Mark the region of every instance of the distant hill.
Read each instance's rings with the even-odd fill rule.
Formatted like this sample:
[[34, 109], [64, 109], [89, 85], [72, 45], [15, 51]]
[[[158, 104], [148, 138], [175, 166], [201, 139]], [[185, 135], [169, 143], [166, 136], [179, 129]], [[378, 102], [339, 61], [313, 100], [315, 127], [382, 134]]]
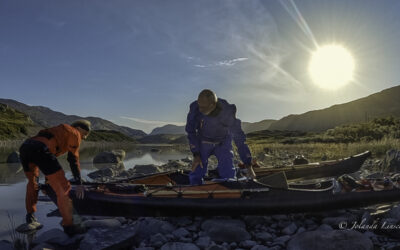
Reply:
[[89, 120], [92, 124], [92, 128], [96, 130], [111, 130], [120, 132], [130, 137], [135, 138], [140, 138], [146, 135], [146, 133], [140, 130], [133, 129], [128, 127], [120, 126], [113, 123], [104, 119], [95, 117], [83, 117], [72, 115], [68, 115], [58, 112], [52, 110], [46, 107], [40, 106], [30, 106], [11, 99], [0, 99], [0, 103], [7, 104], [8, 106], [28, 115], [32, 120], [34, 122], [44, 127], [49, 127], [57, 125], [61, 123], [67, 123], [69, 124], [76, 120], [83, 119]]
[[[252, 123], [248, 122], [242, 122], [242, 128], [245, 133], [249, 133], [257, 131], [265, 130], [269, 129], [270, 125], [276, 121], [277, 120], [267, 119], [261, 121]], [[186, 134], [185, 130], [185, 126], [180, 126], [169, 124], [164, 126], [153, 129], [151, 133], [149, 135], [169, 134], [172, 135], [184, 135]]]
[[87, 141], [99, 141], [118, 142], [123, 142], [121, 141], [128, 142], [135, 142], [135, 138], [134, 140], [133, 138], [121, 133], [121, 132], [110, 130], [93, 130], [91, 132], [86, 140]]
[[335, 105], [325, 109], [311, 111], [297, 115], [289, 115], [273, 123], [268, 129], [271, 130], [309, 131], [322, 131], [333, 128], [340, 125], [367, 121], [375, 118], [386, 117], [391, 115], [395, 117], [400, 117], [400, 86], [396, 86], [357, 100], [342, 104]]
[[12, 108], [7, 105], [0, 103], [0, 140], [20, 139], [28, 137], [28, 135], [36, 133], [42, 128], [35, 124], [27, 115]]
[[269, 128], [276, 120], [271, 119], [268, 119], [253, 123], [247, 122], [241, 122], [243, 123], [241, 125], [243, 130], [246, 134], [249, 133], [264, 130], [268, 130]]
[[152, 130], [152, 131], [149, 135], [167, 134], [179, 134], [181, 135], [186, 133], [185, 130], [185, 126], [180, 126], [169, 124], [161, 127], [158, 127]]

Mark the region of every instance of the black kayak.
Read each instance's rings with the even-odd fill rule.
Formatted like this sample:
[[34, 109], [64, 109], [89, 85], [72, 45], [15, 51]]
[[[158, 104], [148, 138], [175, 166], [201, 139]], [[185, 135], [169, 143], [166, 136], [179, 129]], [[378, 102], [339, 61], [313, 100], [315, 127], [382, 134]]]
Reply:
[[[278, 188], [269, 186], [256, 180], [211, 182], [199, 186], [177, 185], [153, 185], [125, 183], [86, 184], [85, 199], [75, 199], [75, 184], [72, 188], [71, 197], [76, 211], [80, 214], [108, 216], [122, 216], [127, 217], [150, 216], [217, 215], [246, 215], [307, 212], [313, 212], [336, 209], [360, 207], [376, 204], [400, 201], [400, 189], [394, 188], [390, 190], [335, 193], [337, 182], [333, 179], [306, 184], [290, 184], [285, 188]], [[41, 188], [56, 204], [56, 198], [50, 187], [42, 184]]]
[[365, 152], [342, 159], [332, 160], [312, 163], [297, 165], [287, 166], [280, 168], [253, 168], [257, 176], [263, 176], [279, 172], [284, 171], [288, 180], [310, 179], [314, 179], [328, 177], [337, 177], [341, 175], [346, 174], [353, 173], [359, 170], [367, 158], [372, 155], [370, 151], [365, 151]]

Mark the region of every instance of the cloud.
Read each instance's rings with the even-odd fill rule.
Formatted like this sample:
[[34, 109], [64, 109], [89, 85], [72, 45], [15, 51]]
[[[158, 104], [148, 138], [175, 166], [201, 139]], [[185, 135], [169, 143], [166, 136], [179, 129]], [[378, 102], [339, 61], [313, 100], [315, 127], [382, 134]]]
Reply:
[[65, 21], [59, 21], [52, 18], [44, 17], [40, 17], [38, 21], [46, 24], [50, 25], [56, 29], [60, 29], [64, 27], [66, 23]]
[[248, 60], [248, 58], [236, 58], [234, 59], [224, 60], [220, 61], [205, 65], [203, 64], [198, 64], [195, 65], [193, 66], [201, 68], [214, 67], [232, 66], [239, 62], [242, 62]]
[[131, 117], [122, 116], [119, 118], [124, 119], [125, 119], [140, 123], [147, 124], [155, 126], [163, 126], [169, 124], [175, 125], [177, 126], [181, 126], [187, 124], [183, 122], [171, 122], [159, 121], [149, 120], [137, 118]]

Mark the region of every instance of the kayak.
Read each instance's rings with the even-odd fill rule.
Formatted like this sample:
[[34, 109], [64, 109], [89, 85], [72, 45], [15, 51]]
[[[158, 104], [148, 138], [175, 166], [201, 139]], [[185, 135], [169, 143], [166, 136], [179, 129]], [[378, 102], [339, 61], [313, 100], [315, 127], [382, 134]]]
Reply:
[[[400, 201], [400, 188], [392, 186], [391, 189], [376, 191], [372, 189], [349, 192], [344, 192], [336, 180], [331, 179], [306, 183], [289, 183], [286, 188], [276, 187], [250, 179], [233, 181], [208, 181], [203, 185], [196, 186], [167, 184], [167, 185], [138, 184], [134, 183], [99, 183], [85, 184], [86, 191], [84, 199], [77, 199], [75, 195], [76, 185], [72, 184], [70, 195], [75, 209], [78, 214], [105, 216], [137, 217], [142, 216], [185, 216], [228, 215], [232, 216], [239, 215], [259, 215], [306, 212], [316, 212], [336, 209], [364, 207], [370, 205]], [[48, 185], [40, 186], [55, 204], [57, 200], [55, 194]]]
[[254, 168], [254, 172], [255, 172], [257, 176], [261, 176], [279, 172], [284, 171], [288, 180], [312, 179], [328, 177], [337, 177], [346, 174], [353, 173], [359, 170], [367, 158], [371, 156], [371, 151], [367, 151], [360, 154], [355, 155], [342, 159], [326, 161], [319, 162], [306, 164], [288, 166], [281, 168]]

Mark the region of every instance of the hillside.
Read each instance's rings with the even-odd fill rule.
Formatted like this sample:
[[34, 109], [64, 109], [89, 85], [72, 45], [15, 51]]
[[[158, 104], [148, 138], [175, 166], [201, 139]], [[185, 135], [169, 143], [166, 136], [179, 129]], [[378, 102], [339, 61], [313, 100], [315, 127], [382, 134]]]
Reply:
[[27, 115], [5, 105], [0, 103], [0, 140], [19, 139], [25, 138], [29, 135], [37, 132], [41, 127], [36, 125]]
[[268, 119], [253, 123], [247, 122], [242, 122], [242, 128], [243, 130], [246, 134], [249, 133], [257, 131], [265, 130], [269, 129], [269, 127], [277, 120]]
[[340, 125], [367, 121], [376, 118], [392, 116], [396, 117], [400, 117], [400, 86], [396, 86], [357, 100], [342, 104], [335, 105], [325, 109], [311, 111], [297, 115], [289, 115], [273, 123], [268, 129], [272, 130], [309, 131], [324, 131]]
[[152, 131], [149, 135], [167, 134], [179, 134], [181, 135], [186, 133], [185, 130], [185, 126], [180, 126], [169, 124], [161, 127], [158, 127], [152, 130]]
[[87, 141], [92, 141], [99, 142], [97, 141], [117, 142], [136, 142], [135, 139], [132, 138], [126, 135], [121, 133], [121, 132], [109, 130], [93, 130], [89, 135], [86, 140]]
[[105, 120], [101, 118], [93, 117], [83, 117], [72, 115], [66, 115], [60, 112], [54, 111], [46, 107], [40, 106], [31, 106], [9, 99], [0, 99], [0, 103], [6, 104], [10, 107], [23, 113], [28, 115], [32, 120], [34, 122], [44, 127], [49, 127], [57, 125], [61, 123], [67, 123], [69, 124], [76, 120], [82, 119], [86, 119], [92, 122], [92, 129], [99, 130], [112, 130], [120, 132], [130, 137], [135, 138], [140, 138], [146, 135], [146, 133], [140, 130], [136, 130], [131, 128], [117, 125], [109, 121]]

